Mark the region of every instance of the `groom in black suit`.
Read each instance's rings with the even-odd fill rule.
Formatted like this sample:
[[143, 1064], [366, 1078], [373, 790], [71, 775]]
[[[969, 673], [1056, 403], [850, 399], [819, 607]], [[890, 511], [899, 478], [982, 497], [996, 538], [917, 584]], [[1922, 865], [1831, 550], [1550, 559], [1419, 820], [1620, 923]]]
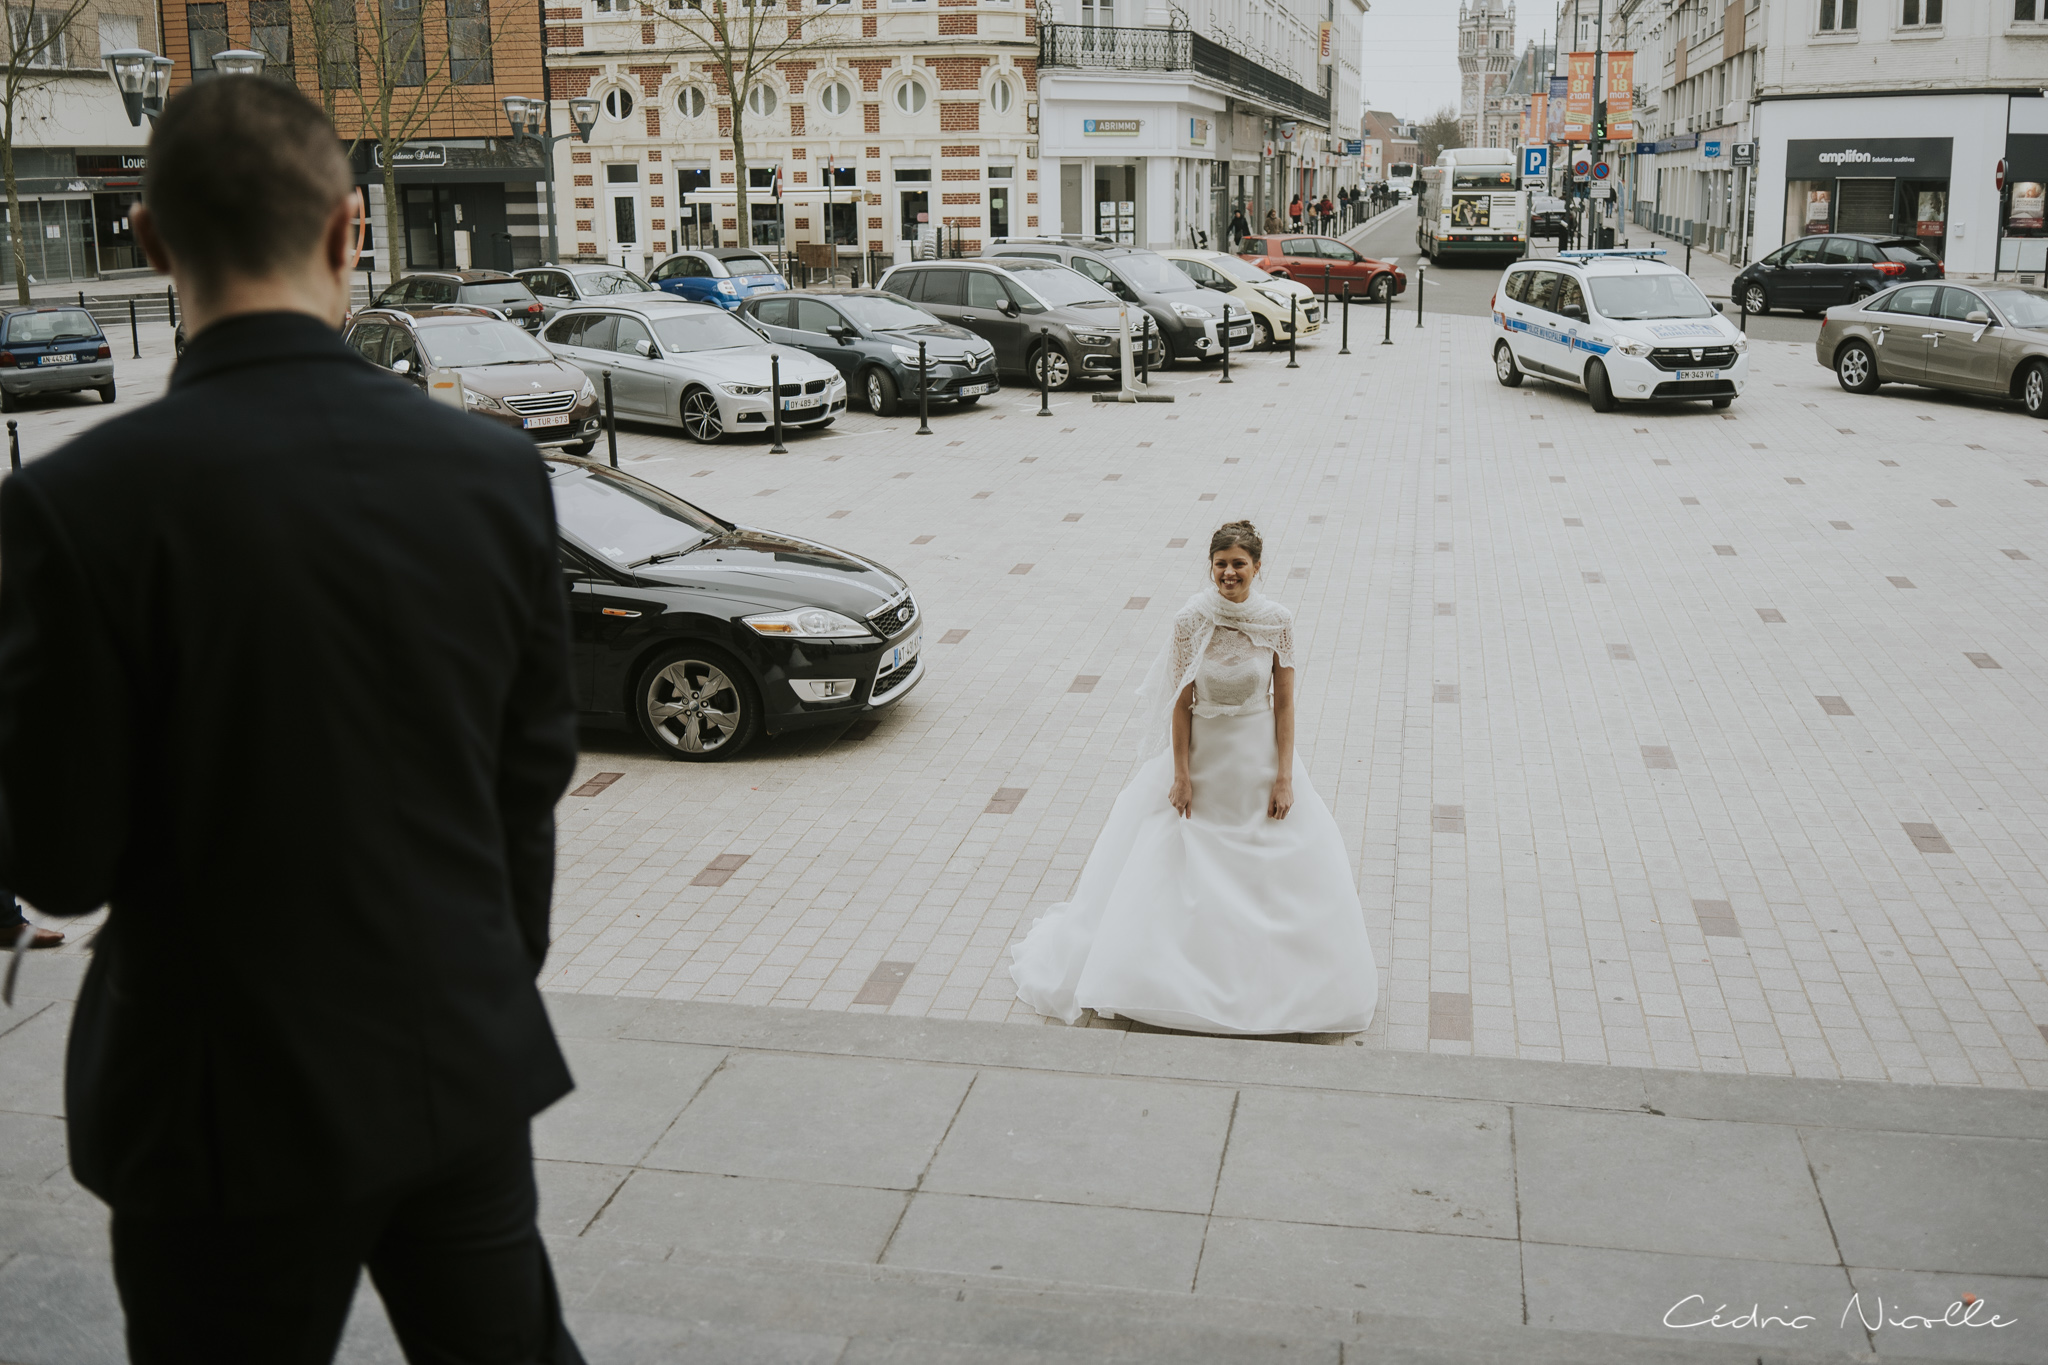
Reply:
[[71, 1027], [67, 1083], [70, 1155], [77, 1178], [111, 1205], [114, 1266], [134, 1361], [287, 1364], [330, 1360], [362, 1266], [367, 1265], [412, 1361], [577, 1362], [536, 1225], [529, 1119], [571, 1087], [535, 983], [548, 942], [554, 808], [575, 763], [565, 621], [548, 477], [527, 440], [415, 395], [338, 340], [350, 278], [352, 180], [330, 123], [291, 87], [236, 75], [195, 85], [169, 102], [150, 144], [137, 238], [186, 299], [192, 340], [163, 400], [100, 425], [0, 487], [0, 880], [52, 915], [110, 906]]

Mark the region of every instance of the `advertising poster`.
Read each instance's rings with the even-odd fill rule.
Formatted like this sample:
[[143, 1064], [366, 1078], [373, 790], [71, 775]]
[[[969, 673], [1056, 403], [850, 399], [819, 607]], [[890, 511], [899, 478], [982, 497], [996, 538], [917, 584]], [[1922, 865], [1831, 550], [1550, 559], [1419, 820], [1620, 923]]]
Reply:
[[1549, 143], [1549, 118], [1547, 94], [1537, 93], [1529, 96], [1529, 104], [1523, 140], [1524, 144], [1540, 145]]
[[1485, 228], [1490, 226], [1491, 195], [1486, 194], [1453, 193], [1450, 218], [1452, 227], [1463, 229]]
[[1633, 58], [1635, 53], [1631, 51], [1610, 51], [1607, 55], [1607, 138], [1614, 141], [1631, 141], [1635, 139], [1633, 112]]
[[1830, 226], [1830, 191], [1826, 189], [1810, 189], [1807, 193], [1804, 233], [1813, 234], [1826, 233]]
[[1546, 142], [1554, 144], [1563, 141], [1563, 117], [1569, 82], [1566, 76], [1552, 76], [1547, 104]]
[[1597, 53], [1577, 52], [1568, 55], [1567, 95], [1564, 119], [1563, 135], [1565, 141], [1586, 141], [1590, 139], [1593, 111], [1593, 98]]
[[2009, 229], [2038, 233], [2044, 228], [2044, 210], [2048, 210], [2048, 183], [2033, 181], [2013, 183], [2011, 210], [2008, 222]]
[[1947, 195], [1946, 191], [1922, 191], [1917, 196], [1916, 235], [1922, 237], [1939, 237], [1945, 235], [1946, 204]]

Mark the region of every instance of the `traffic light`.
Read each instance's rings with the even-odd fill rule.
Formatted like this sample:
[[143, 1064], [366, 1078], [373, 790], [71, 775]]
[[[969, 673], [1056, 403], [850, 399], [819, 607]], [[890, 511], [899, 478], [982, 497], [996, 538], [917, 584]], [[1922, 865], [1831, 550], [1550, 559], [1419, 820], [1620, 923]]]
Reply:
[[1595, 107], [1592, 135], [1593, 140], [1597, 142], [1604, 142], [1607, 137], [1607, 102], [1603, 100], [1597, 103]]

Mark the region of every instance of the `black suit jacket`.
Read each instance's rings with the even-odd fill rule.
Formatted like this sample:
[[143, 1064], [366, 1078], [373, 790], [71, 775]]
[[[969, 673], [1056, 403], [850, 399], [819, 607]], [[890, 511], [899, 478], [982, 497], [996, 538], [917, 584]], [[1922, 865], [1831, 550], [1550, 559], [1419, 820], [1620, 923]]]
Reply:
[[110, 903], [72, 1025], [66, 1083], [71, 1157], [79, 1181], [124, 1211], [250, 1214], [358, 1195], [403, 1180], [525, 1120], [571, 1087], [538, 993], [553, 868], [553, 811], [575, 760], [566, 625], [544, 463], [524, 437], [436, 404], [367, 365], [315, 318], [278, 312], [231, 318], [195, 337], [162, 400], [108, 421], [0, 484], [0, 876], [40, 910], [69, 915]]

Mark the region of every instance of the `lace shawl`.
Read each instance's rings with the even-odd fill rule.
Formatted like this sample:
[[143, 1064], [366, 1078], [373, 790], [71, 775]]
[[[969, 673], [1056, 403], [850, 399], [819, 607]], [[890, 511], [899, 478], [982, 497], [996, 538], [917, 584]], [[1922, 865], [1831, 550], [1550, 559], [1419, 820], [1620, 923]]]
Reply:
[[1138, 693], [1141, 715], [1141, 747], [1148, 758], [1170, 744], [1172, 711], [1176, 698], [1194, 679], [1216, 628], [1224, 626], [1244, 634], [1254, 645], [1274, 650], [1274, 667], [1295, 667], [1291, 611], [1254, 590], [1243, 604], [1230, 601], [1212, 587], [1196, 593], [1173, 618], [1169, 637], [1151, 666]]

